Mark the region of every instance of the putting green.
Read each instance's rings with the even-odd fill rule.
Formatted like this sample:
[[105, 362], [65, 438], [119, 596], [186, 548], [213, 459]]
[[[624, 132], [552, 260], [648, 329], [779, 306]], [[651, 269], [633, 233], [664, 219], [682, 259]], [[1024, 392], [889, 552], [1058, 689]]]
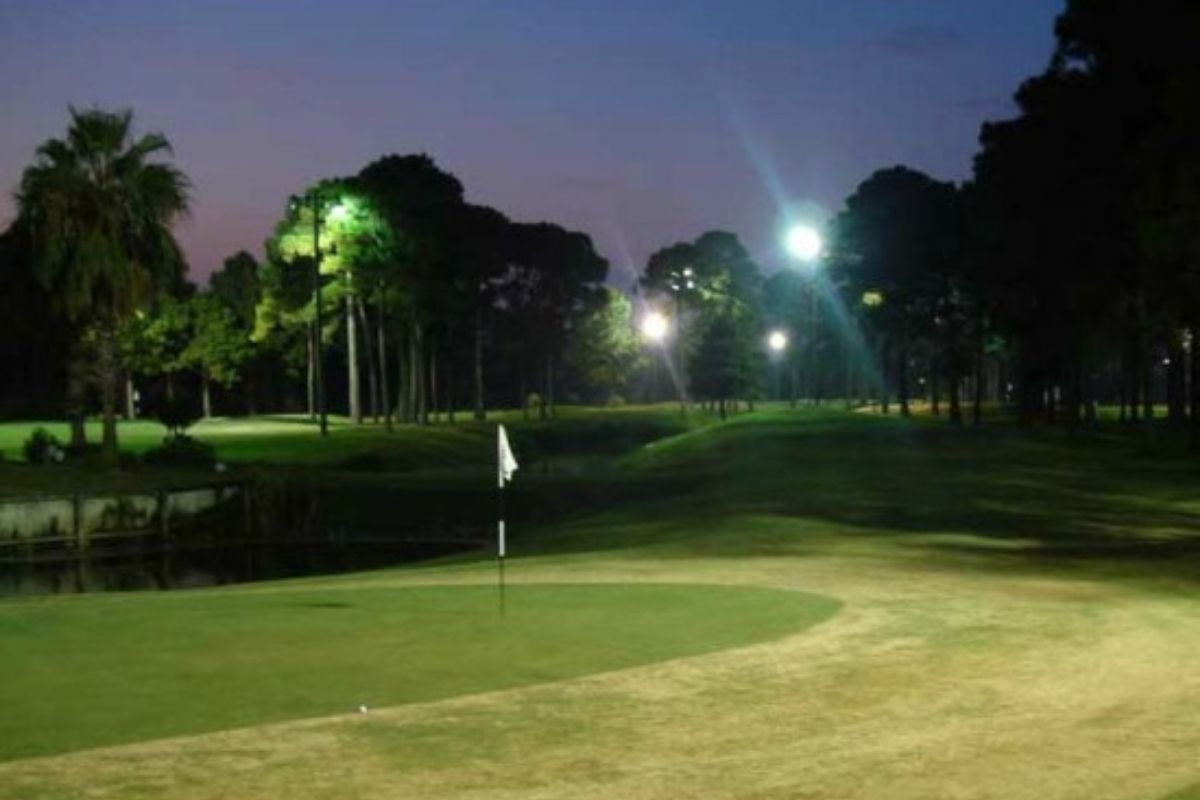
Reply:
[[88, 748], [352, 711], [554, 681], [780, 638], [822, 621], [837, 611], [837, 600], [797, 592], [743, 587], [651, 584], [558, 584], [509, 586], [504, 617], [498, 615], [496, 587], [473, 585], [385, 588], [336, 579], [274, 591], [228, 590], [51, 598], [0, 603], [0, 761]]

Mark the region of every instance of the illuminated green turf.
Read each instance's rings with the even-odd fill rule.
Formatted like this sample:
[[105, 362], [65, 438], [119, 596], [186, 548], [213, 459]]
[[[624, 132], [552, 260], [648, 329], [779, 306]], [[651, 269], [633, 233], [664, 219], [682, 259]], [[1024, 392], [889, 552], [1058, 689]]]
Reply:
[[621, 584], [509, 586], [504, 617], [499, 616], [495, 586], [379, 587], [345, 578], [285, 585], [278, 591], [226, 590], [58, 598], [0, 602], [0, 652], [4, 653], [0, 691], [0, 761], [311, 716], [354, 712], [360, 705], [387, 706], [552, 681], [750, 644], [791, 634], [833, 615], [838, 603], [822, 597], [778, 590], [686, 585]]

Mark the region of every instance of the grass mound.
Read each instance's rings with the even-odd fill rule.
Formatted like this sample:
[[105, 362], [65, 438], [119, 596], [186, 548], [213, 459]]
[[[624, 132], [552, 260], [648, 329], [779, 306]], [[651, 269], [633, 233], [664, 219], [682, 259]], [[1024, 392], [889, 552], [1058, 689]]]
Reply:
[[0, 604], [0, 642], [6, 655], [0, 692], [0, 761], [297, 718], [353, 712], [360, 706], [389, 706], [558, 680], [745, 645], [793, 633], [831, 616], [839, 606], [831, 599], [787, 591], [694, 585], [618, 584], [509, 586], [504, 617], [499, 616], [496, 586], [469, 585], [385, 588], [333, 580], [275, 591], [212, 591], [63, 598]]

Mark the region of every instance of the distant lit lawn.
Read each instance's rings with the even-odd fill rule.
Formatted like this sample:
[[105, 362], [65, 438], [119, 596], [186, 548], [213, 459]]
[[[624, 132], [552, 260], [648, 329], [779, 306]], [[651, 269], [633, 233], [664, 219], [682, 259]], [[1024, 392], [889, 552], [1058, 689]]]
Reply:
[[61, 598], [0, 602], [0, 675], [0, 760], [320, 715], [353, 713], [362, 705], [375, 708], [557, 680], [748, 644], [796, 632], [835, 613], [837, 603], [812, 595], [764, 589], [674, 585], [518, 585], [507, 589], [505, 616], [499, 614], [496, 587], [475, 585], [377, 588], [348, 579], [326, 579], [267, 592], [218, 590], [167, 594]]
[[[391, 433], [382, 425], [369, 422], [356, 427], [343, 417], [330, 417], [329, 437], [322, 439], [315, 424], [305, 416], [267, 416], [248, 418], [218, 418], [197, 422], [188, 433], [215, 446], [217, 459], [233, 469], [257, 465], [294, 468], [332, 468], [358, 471], [363, 474], [455, 469], [487, 469], [494, 459], [494, 425], [503, 420], [527, 467], [545, 459], [611, 457], [634, 449], [644, 443], [712, 422], [712, 416], [697, 412], [683, 420], [673, 405], [598, 409], [563, 406], [552, 420], [539, 421], [534, 413], [527, 419], [518, 411], [491, 413], [487, 422], [476, 422], [463, 413], [454, 425], [440, 419], [427, 426], [397, 425]], [[6, 463], [0, 463], [0, 496], [74, 492], [138, 491], [204, 482], [213, 478], [212, 473], [188, 470], [140, 468], [118, 472], [77, 464], [30, 468], [23, 464], [22, 446], [34, 429], [42, 426], [65, 443], [69, 437], [69, 427], [63, 422], [0, 422], [0, 453]], [[162, 443], [166, 430], [157, 422], [138, 420], [119, 424], [120, 450], [138, 455]], [[88, 422], [89, 442], [99, 442], [99, 422]]]

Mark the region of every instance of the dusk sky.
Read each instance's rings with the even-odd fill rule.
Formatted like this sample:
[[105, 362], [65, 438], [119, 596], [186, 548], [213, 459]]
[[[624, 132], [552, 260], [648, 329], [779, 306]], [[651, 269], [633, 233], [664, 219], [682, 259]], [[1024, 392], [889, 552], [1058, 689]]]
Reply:
[[174, 144], [177, 163], [194, 181], [192, 214], [179, 229], [196, 280], [202, 280], [227, 255], [244, 248], [258, 255], [288, 196], [315, 178], [350, 174], [383, 153], [425, 152], [464, 182], [469, 200], [495, 206], [516, 220], [549, 220], [590, 233], [612, 265], [612, 282], [626, 286], [654, 249], [715, 227], [736, 231], [768, 269], [778, 265], [777, 230], [791, 208], [812, 216], [834, 213], [857, 184], [876, 168], [903, 163], [947, 180], [968, 177], [980, 122], [1013, 114], [1010, 98], [1020, 81], [1047, 64], [1060, 0], [747, 0], [740, 2], [597, 2], [578, 0], [341, 0], [337, 2], [66, 2], [5, 0], [0, 8], [0, 188], [0, 226], [14, 216], [12, 193], [39, 142], [66, 131], [68, 105], [134, 108], [139, 130], [162, 130]]

